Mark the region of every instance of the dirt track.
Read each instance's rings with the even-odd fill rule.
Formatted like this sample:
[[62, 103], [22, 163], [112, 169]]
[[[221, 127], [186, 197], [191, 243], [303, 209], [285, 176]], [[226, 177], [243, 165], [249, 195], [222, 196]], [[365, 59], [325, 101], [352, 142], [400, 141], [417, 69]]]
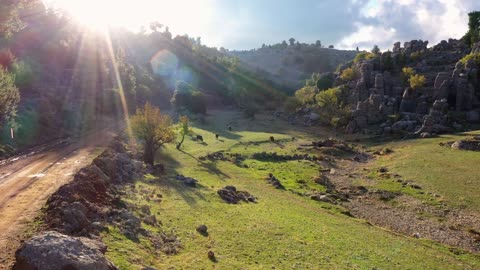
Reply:
[[49, 196], [64, 184], [69, 182], [77, 171], [91, 162], [94, 157], [100, 153], [99, 149], [107, 144], [112, 136], [107, 131], [90, 135], [78, 141], [63, 141], [54, 143], [44, 149], [39, 149], [26, 155], [14, 159], [5, 164], [0, 164], [0, 269], [11, 269], [15, 252], [28, 233], [32, 226], [32, 221], [37, 217]]

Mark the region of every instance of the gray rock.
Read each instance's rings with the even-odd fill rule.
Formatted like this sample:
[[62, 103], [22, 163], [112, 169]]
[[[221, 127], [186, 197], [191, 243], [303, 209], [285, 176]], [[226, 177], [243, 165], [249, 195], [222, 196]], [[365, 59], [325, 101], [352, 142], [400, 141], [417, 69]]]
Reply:
[[103, 243], [93, 240], [87, 238], [66, 236], [57, 232], [45, 232], [26, 241], [16, 253], [16, 262], [13, 268], [15, 270], [30, 270], [34, 269], [63, 270], [67, 269], [86, 270], [110, 270], [117, 269], [114, 265], [105, 258], [106, 247]]

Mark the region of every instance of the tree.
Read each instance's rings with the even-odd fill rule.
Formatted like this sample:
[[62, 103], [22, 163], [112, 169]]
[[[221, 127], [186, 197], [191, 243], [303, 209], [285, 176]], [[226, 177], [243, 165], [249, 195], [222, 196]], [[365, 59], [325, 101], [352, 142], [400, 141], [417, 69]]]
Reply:
[[165, 143], [172, 143], [175, 139], [175, 133], [172, 127], [172, 123], [170, 117], [167, 115], [163, 115], [158, 108], [147, 103], [143, 108], [138, 108], [135, 115], [131, 117], [131, 125], [134, 135], [144, 144], [144, 150], [143, 157], [145, 163], [152, 165], [154, 164], [155, 154]]
[[464, 41], [469, 45], [471, 46], [480, 40], [480, 13], [479, 11], [469, 12], [469, 24], [468, 22], [469, 29], [462, 39]]
[[358, 53], [359, 51], [359, 47], [357, 45], [356, 50]]
[[184, 141], [185, 137], [186, 136], [190, 134], [191, 134], [191, 130], [189, 126], [189, 118], [186, 116], [181, 116], [180, 119], [180, 127], [179, 125], [181, 139], [179, 143], [177, 144], [176, 148], [179, 149], [180, 149]]
[[290, 38], [289, 40], [290, 46], [294, 46], [295, 44], [295, 38]]
[[378, 46], [379, 45], [374, 45], [374, 46], [371, 51], [372, 53], [377, 55], [380, 54], [380, 50]]
[[285, 40], [283, 41], [282, 42], [282, 46], [283, 48], [287, 48], [288, 46], [287, 42]]
[[14, 83], [14, 77], [10, 74], [4, 69], [0, 67], [0, 127], [7, 121], [11, 121], [15, 117], [16, 113], [17, 106], [20, 100], [20, 94], [17, 88]]
[[334, 49], [334, 45], [329, 45], [328, 48], [330, 49]]
[[322, 44], [320, 40], [317, 40], [315, 44], [316, 47], [322, 47]]

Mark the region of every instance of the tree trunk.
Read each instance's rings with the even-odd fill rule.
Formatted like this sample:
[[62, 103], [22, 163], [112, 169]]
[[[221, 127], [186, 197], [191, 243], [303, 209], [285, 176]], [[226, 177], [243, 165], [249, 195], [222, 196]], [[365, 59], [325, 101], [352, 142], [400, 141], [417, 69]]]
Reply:
[[176, 147], [179, 151], [184, 141], [185, 137], [185, 135], [183, 135], [181, 140], [177, 145]]
[[144, 147], [144, 162], [147, 164], [154, 165], [155, 154], [155, 150], [153, 145], [146, 143]]

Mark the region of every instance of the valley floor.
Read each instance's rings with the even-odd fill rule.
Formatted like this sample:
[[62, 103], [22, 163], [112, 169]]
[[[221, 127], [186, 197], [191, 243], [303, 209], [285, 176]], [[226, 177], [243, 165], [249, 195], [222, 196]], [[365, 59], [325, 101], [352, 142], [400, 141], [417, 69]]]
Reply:
[[[161, 269], [480, 269], [478, 226], [480, 178], [475, 167], [480, 163], [478, 153], [461, 152], [442, 147], [438, 143], [453, 140], [464, 135], [448, 136], [434, 139], [396, 142], [358, 142], [356, 149], [363, 153], [356, 158], [349, 154], [313, 148], [311, 142], [325, 139], [335, 134], [331, 130], [290, 126], [284, 121], [263, 115], [252, 121], [245, 119], [240, 113], [228, 111], [212, 111], [203, 123], [196, 124], [193, 132], [203, 136], [205, 142], [201, 143], [188, 139], [180, 152], [172, 145], [163, 149], [157, 159], [165, 168], [166, 173], [158, 178], [151, 175], [124, 189], [125, 199], [141, 215], [142, 206], [147, 206], [160, 222], [160, 226], [142, 225], [147, 229], [167, 235], [176, 235], [182, 244], [179, 253], [167, 255], [143, 237], [137, 242], [129, 240], [113, 226], [101, 236], [109, 248], [107, 255], [120, 269], [141, 269], [146, 266]], [[226, 204], [217, 194], [217, 190], [229, 185], [248, 192], [257, 198], [257, 203]], [[262, 152], [274, 152], [280, 155], [308, 154], [318, 156], [320, 160], [265, 160], [253, 157]], [[311, 200], [312, 196], [325, 193], [333, 188], [340, 198], [349, 197], [328, 203]], [[189, 187], [177, 179], [177, 175], [196, 178], [199, 182], [196, 187]], [[267, 180], [269, 172], [279, 179], [285, 190], [274, 188]], [[221, 150], [226, 158], [215, 160], [203, 157]], [[315, 180], [326, 175], [332, 186], [318, 184]], [[208, 226], [208, 234], [199, 234], [195, 229], [202, 224]], [[208, 251], [215, 252], [216, 261], [209, 260]], [[275, 144], [268, 139], [274, 135]], [[220, 136], [219, 140], [214, 139], [217, 132]]]

